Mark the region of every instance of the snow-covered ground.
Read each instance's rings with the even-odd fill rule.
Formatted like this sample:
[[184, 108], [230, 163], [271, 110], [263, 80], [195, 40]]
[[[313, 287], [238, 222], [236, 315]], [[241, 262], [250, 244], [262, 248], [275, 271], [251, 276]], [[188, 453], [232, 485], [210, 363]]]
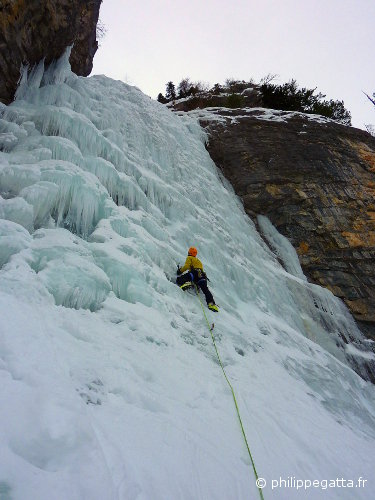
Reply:
[[[230, 391], [219, 366], [198, 298], [192, 292], [183, 293], [174, 283], [177, 263], [183, 263], [189, 246], [196, 246], [210, 280], [209, 285], [220, 308], [219, 315], [207, 310], [225, 370], [235, 390], [244, 427], [259, 476], [265, 479], [264, 499], [370, 499], [374, 496], [375, 430], [375, 390], [349, 367], [354, 363], [359, 367], [375, 358], [343, 305], [327, 291], [306, 282], [293, 249], [264, 217], [259, 220], [267, 245], [245, 214], [239, 200], [217, 170], [205, 149], [203, 132], [193, 117], [176, 115], [135, 88], [99, 75], [85, 80], [71, 74], [65, 58], [45, 73], [42, 65], [22, 81], [15, 103], [0, 108], [0, 314], [0, 500], [236, 500], [260, 498]], [[347, 347], [342, 338], [353, 339]]]
[[[238, 114], [237, 109], [214, 107], [208, 107], [202, 109], [198, 108], [188, 112], [189, 116], [209, 122], [210, 121], [225, 123], [228, 121], [232, 124], [239, 124], [242, 118], [247, 118], [251, 116], [258, 120], [285, 123], [296, 117], [304, 118], [305, 120], [323, 124], [333, 123], [338, 124], [338, 122], [329, 118], [317, 114], [305, 113], [294, 111], [287, 111], [268, 108], [259, 108], [255, 107], [251, 108], [241, 108], [241, 114]], [[349, 125], [340, 124], [344, 127]], [[303, 134], [307, 132], [299, 132]]]

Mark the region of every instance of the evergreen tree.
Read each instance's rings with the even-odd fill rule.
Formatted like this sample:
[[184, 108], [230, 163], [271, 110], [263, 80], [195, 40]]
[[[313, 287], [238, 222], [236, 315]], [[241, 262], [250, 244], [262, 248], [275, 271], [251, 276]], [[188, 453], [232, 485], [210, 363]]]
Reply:
[[226, 107], [234, 109], [235, 108], [241, 108], [244, 104], [244, 99], [242, 95], [233, 93], [234, 94], [229, 95], [226, 100]]
[[218, 83], [216, 83], [211, 90], [212, 93], [216, 95], [218, 95], [224, 91], [223, 87]]
[[311, 112], [315, 114], [319, 114], [330, 118], [336, 121], [345, 125], [351, 125], [351, 115], [349, 111], [345, 107], [343, 101], [336, 100], [338, 101], [328, 100], [330, 101], [325, 101], [317, 102], [312, 109]]
[[175, 86], [172, 81], [169, 81], [166, 85], [166, 91], [165, 96], [168, 102], [176, 99], [176, 93]]
[[265, 83], [260, 87], [262, 95], [263, 105], [268, 108], [290, 111], [297, 111], [306, 113], [319, 114], [325, 116], [345, 125], [351, 125], [351, 114], [345, 107], [343, 101], [323, 100], [326, 96], [320, 93], [315, 94], [316, 89], [299, 88], [296, 80], [292, 79], [291, 81], [282, 85], [277, 85]]
[[168, 101], [161, 92], [160, 94], [159, 92], [157, 99], [157, 101], [164, 104], [168, 102]]

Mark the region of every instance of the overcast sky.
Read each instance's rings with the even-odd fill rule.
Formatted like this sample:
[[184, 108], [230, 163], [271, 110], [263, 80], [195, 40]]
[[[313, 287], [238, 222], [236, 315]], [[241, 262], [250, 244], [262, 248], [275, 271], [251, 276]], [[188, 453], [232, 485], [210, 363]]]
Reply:
[[280, 75], [276, 83], [283, 83], [294, 77], [301, 86], [317, 89], [329, 98], [344, 100], [345, 106], [351, 112], [353, 125], [362, 129], [366, 123], [375, 124], [375, 109], [363, 94], [362, 89], [371, 95], [375, 90], [375, 0], [173, 0], [103, 0], [100, 16], [106, 27], [107, 32], [95, 57], [93, 74], [102, 74], [137, 86], [145, 93], [156, 99], [159, 92], [165, 93], [165, 84], [171, 79], [176, 85], [185, 77], [210, 83], [224, 83], [227, 78], [259, 80], [268, 73]]

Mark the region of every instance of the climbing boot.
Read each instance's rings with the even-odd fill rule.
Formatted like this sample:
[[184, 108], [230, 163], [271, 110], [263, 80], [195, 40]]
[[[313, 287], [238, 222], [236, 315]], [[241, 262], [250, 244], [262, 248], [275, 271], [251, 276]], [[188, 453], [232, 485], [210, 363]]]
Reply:
[[181, 289], [184, 290], [185, 290], [191, 287], [192, 286], [192, 282], [190, 281], [189, 281], [185, 283], [180, 286]]
[[211, 302], [211, 303], [208, 304], [208, 308], [213, 311], [215, 312], [219, 312], [219, 309], [217, 305]]

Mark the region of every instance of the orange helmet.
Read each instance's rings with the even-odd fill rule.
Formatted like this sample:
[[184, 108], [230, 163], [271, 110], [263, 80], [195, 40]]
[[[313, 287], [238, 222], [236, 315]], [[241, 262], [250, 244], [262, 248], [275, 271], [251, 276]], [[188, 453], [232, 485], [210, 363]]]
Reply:
[[188, 255], [191, 256], [192, 256], [196, 257], [197, 253], [197, 249], [194, 247], [190, 247], [188, 251]]

